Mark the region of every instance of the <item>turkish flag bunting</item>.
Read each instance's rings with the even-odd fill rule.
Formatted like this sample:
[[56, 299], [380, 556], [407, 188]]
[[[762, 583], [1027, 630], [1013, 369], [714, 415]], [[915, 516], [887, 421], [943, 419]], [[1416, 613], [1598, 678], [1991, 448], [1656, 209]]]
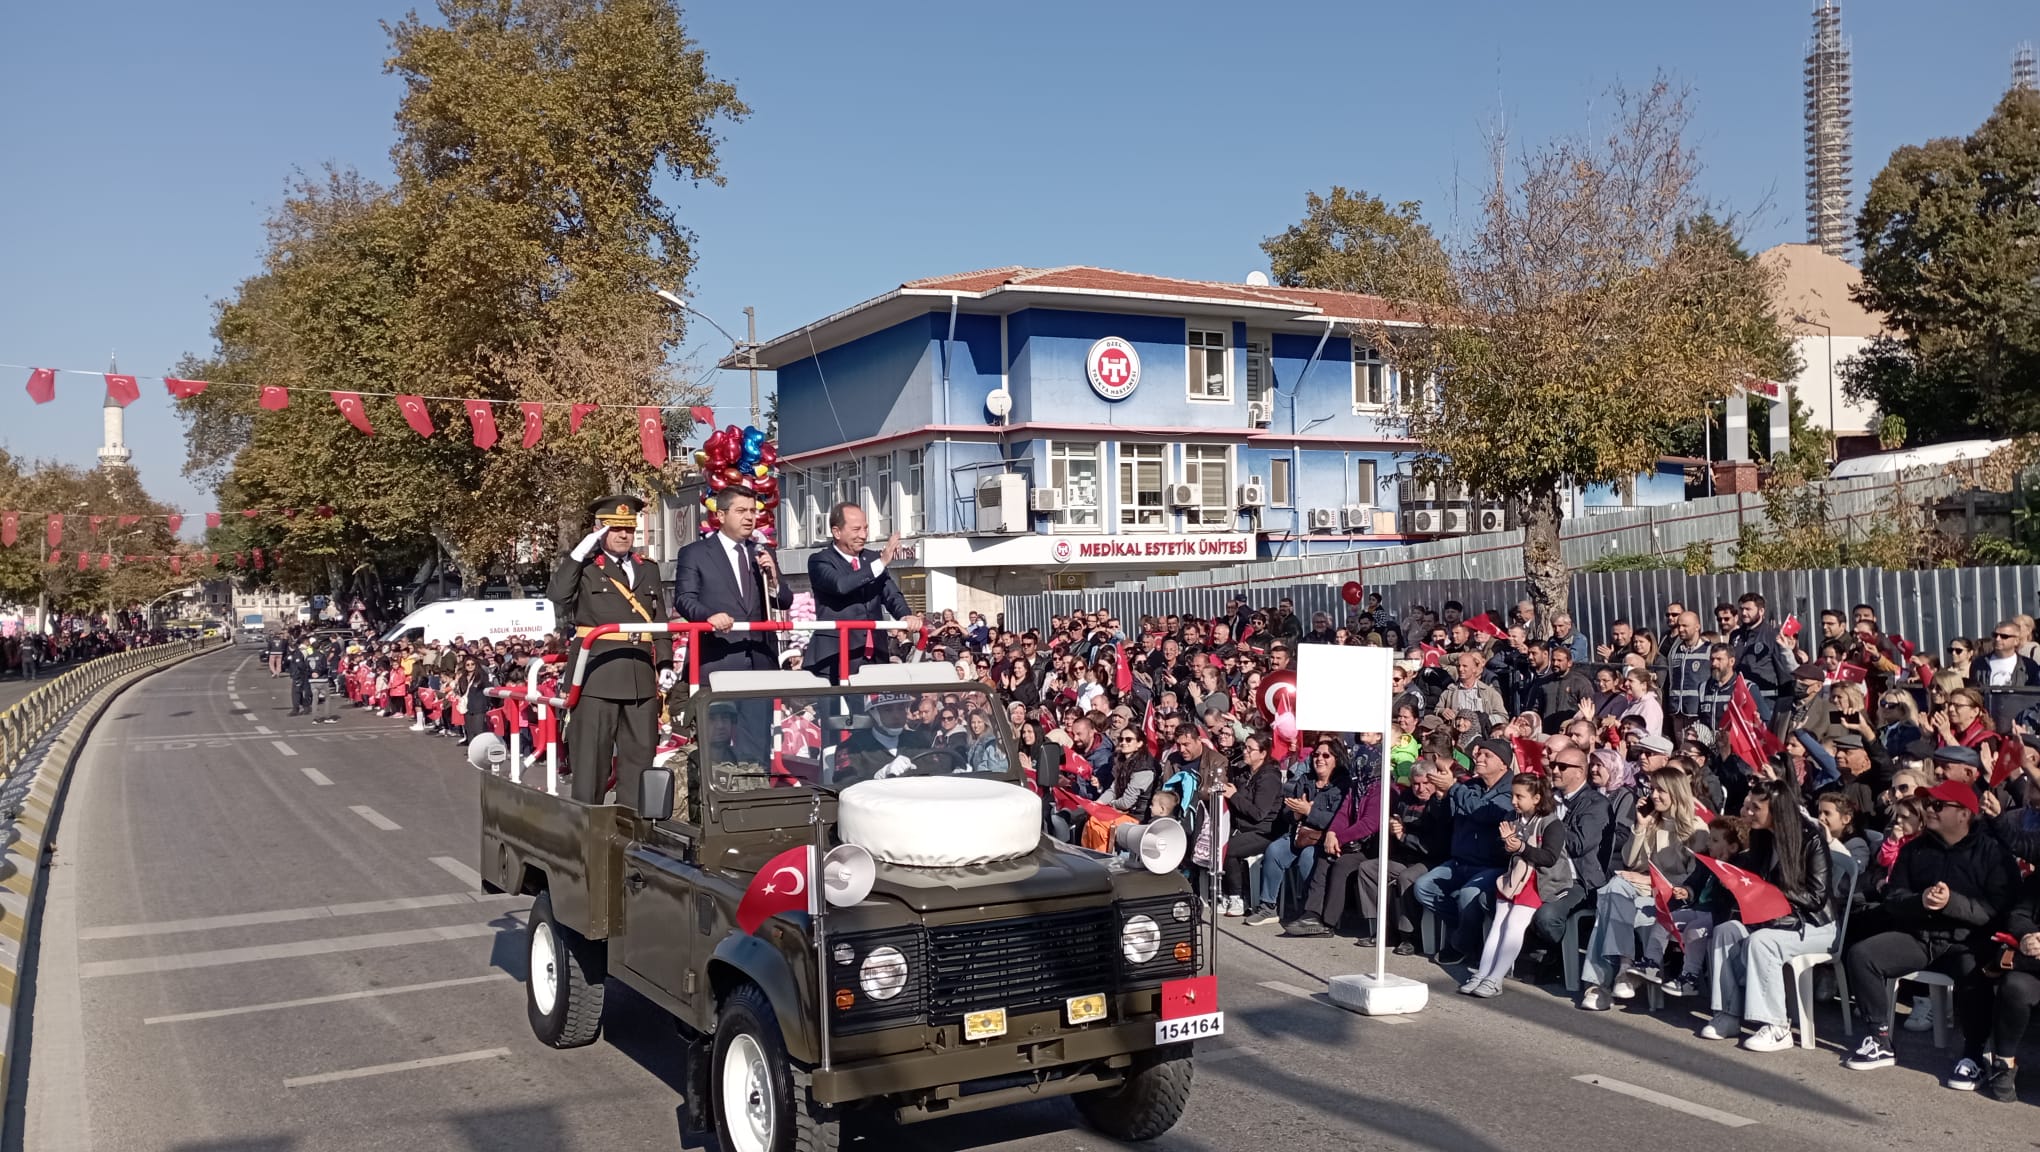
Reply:
[[166, 516], [166, 520], [169, 531], [174, 535], [180, 531], [183, 520], [182, 514], [170, 514]]
[[141, 515], [120, 515], [117, 520], [118, 526], [124, 529], [132, 527], [138, 524], [141, 519]]
[[274, 411], [285, 409], [289, 403], [289, 393], [287, 389], [281, 386], [271, 385], [263, 385], [260, 390], [259, 405], [262, 409]]
[[139, 385], [135, 376], [124, 374], [107, 374], [104, 376], [107, 392], [107, 398], [116, 405], [123, 408], [139, 398]]
[[1490, 614], [1484, 613], [1465, 622], [1471, 631], [1494, 638], [1502, 638], [1506, 637], [1506, 632], [1493, 621]]
[[492, 448], [497, 442], [498, 434], [493, 413], [493, 405], [490, 401], [469, 399], [463, 401], [465, 413], [472, 427], [472, 440], [477, 448], [485, 450]]
[[44, 368], [36, 368], [31, 370], [26, 386], [28, 394], [35, 404], [49, 403], [54, 397], [55, 370]]
[[173, 398], [186, 399], [195, 397], [203, 393], [208, 386], [208, 382], [197, 380], [189, 380], [165, 377], [164, 381], [168, 391]]
[[0, 546], [14, 546], [18, 536], [18, 513], [9, 511], [0, 516]]
[[527, 449], [537, 447], [543, 432], [544, 422], [544, 407], [541, 403], [523, 402], [518, 405], [522, 423], [522, 446]]
[[48, 515], [46, 522], [46, 542], [52, 549], [61, 543], [64, 519], [63, 515], [53, 513]]
[[91, 533], [96, 534], [100, 532], [106, 518], [102, 515], [93, 515], [88, 518], [88, 525]]
[[1731, 750], [1753, 769], [1768, 763], [1783, 750], [1782, 742], [1762, 721], [1747, 680], [1738, 675], [1735, 681], [1729, 706], [1722, 715], [1729, 731]]
[[263, 550], [260, 548], [255, 548], [251, 550], [251, 555], [254, 568], [259, 571], [264, 567], [264, 561]]
[[666, 443], [661, 409], [656, 406], [640, 406], [637, 410], [641, 448], [648, 463], [655, 468], [662, 467], [667, 458]]
[[422, 437], [430, 437], [435, 430], [424, 400], [421, 396], [408, 394], [397, 396], [404, 419], [411, 429]]
[[170, 570], [173, 575], [181, 575], [181, 557], [175, 555], [171, 555], [168, 560]]
[[60, 551], [51, 551], [48, 557], [48, 562], [53, 565], [60, 564], [63, 558], [63, 553]]
[[585, 416], [597, 410], [601, 405], [586, 403], [576, 403], [570, 406], [570, 433], [578, 434]]
[[234, 555], [234, 563], [237, 568], [245, 568], [247, 559], [246, 554], [242, 552], [236, 552]]
[[294, 519], [297, 513], [298, 509], [292, 507], [288, 507], [283, 510], [283, 516], [287, 519]]
[[330, 518], [334, 513], [333, 508], [329, 505], [322, 504], [317, 506], [316, 513], [322, 518]]
[[759, 868], [740, 900], [735, 917], [737, 926], [747, 934], [752, 933], [767, 920], [779, 914], [804, 910], [813, 913], [816, 909], [812, 845], [800, 845], [781, 852]]
[[241, 513], [245, 518], [252, 519], [259, 515], [262, 510], [258, 508], [243, 509]]
[[330, 395], [336, 405], [348, 421], [358, 430], [366, 435], [373, 435], [373, 428], [366, 414], [362, 399], [358, 393], [345, 391], [331, 391]]
[[121, 560], [125, 563], [132, 563], [136, 561], [138, 557], [134, 554], [124, 554]]
[[271, 569], [273, 570], [281, 565], [282, 559], [280, 552], [271, 549], [268, 554], [268, 561]]
[[1668, 932], [1672, 940], [1683, 944], [1683, 937], [1671, 915], [1670, 904], [1673, 897], [1672, 886], [1653, 862], [1648, 867], [1654, 904], [1656, 922]]
[[206, 527], [210, 529], [220, 527], [222, 522], [222, 514], [218, 512], [210, 512], [205, 515]]
[[98, 566], [102, 570], [110, 570], [113, 565], [113, 557], [109, 554], [101, 553]]
[[1744, 924], [1754, 927], [1792, 914], [1791, 905], [1778, 888], [1745, 869], [1700, 854], [1696, 859], [1716, 876], [1736, 900], [1740, 918]]
[[693, 421], [703, 432], [712, 432], [714, 428], [713, 408], [709, 406], [692, 406], [690, 410], [690, 415]]
[[91, 558], [89, 554], [81, 552], [77, 555], [76, 562], [76, 569], [81, 572], [87, 570], [90, 563]]

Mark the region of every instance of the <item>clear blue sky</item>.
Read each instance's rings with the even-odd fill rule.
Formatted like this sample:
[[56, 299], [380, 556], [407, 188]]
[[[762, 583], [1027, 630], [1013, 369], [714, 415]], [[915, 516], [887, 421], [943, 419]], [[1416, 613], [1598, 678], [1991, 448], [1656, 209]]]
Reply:
[[[1449, 224], [1455, 187], [1480, 177], [1485, 133], [1503, 115], [1518, 141], [1586, 128], [1611, 82], [1644, 83], [1660, 67], [1694, 87], [1708, 192], [1753, 219], [1753, 246], [1802, 239], [1801, 63], [1812, 0], [1720, 0], [1704, 5], [1605, 0], [1257, 3], [1175, 2], [853, 3], [728, 0], [687, 10], [689, 29], [755, 112], [724, 131], [727, 186], [671, 190], [698, 239], [697, 303], [740, 335], [743, 305], [757, 306], [761, 337], [775, 334], [919, 276], [997, 265], [1085, 263], [1194, 278], [1237, 279], [1264, 264], [1256, 243], [1298, 217], [1305, 191], [1339, 183], [1423, 202], [1434, 222]], [[380, 71], [386, 45], [377, 21], [402, 15], [396, 3], [69, 0], [0, 8], [0, 42], [11, 47], [0, 96], [0, 362], [97, 369], [116, 351], [124, 371], [164, 373], [183, 352], [207, 350], [212, 305], [258, 266], [263, 220], [293, 172], [335, 162], [384, 178], [397, 85]], [[2040, 37], [2040, 9], [2029, 0], [1844, 0], [1845, 29], [1854, 42], [1857, 196], [1896, 145], [1971, 131], [2006, 87], [2013, 46]], [[14, 369], [0, 369], [0, 442], [19, 454], [90, 463], [98, 443], [101, 387], [88, 377], [62, 377], [56, 403], [31, 406]], [[151, 492], [191, 510], [215, 505], [181, 478], [182, 426], [153, 381], [128, 414], [128, 439]], [[722, 374], [718, 403], [743, 403], [744, 375]], [[712, 364], [719, 339], [697, 324], [695, 352]]]

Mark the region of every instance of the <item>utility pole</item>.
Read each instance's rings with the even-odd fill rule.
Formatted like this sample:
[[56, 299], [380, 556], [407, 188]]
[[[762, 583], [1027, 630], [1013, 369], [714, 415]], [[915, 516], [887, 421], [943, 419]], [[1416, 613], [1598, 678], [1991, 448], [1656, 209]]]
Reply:
[[763, 427], [757, 369], [756, 354], [757, 343], [756, 338], [755, 307], [747, 306], [744, 310], [747, 320], [747, 332], [746, 353], [749, 371], [751, 427]]

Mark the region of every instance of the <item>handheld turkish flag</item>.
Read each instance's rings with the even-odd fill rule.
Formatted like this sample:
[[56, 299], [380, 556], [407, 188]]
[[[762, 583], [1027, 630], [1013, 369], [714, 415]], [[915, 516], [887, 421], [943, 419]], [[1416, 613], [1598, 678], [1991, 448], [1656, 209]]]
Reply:
[[135, 376], [126, 374], [104, 374], [108, 400], [122, 409], [139, 398], [139, 385]]
[[1867, 680], [1868, 668], [1862, 665], [1847, 661], [1842, 661], [1827, 679], [1827, 683], [1863, 683]]
[[1422, 656], [1422, 663], [1425, 668], [1436, 668], [1442, 666], [1445, 653], [1441, 647], [1427, 643], [1419, 645]]
[[1471, 631], [1494, 638], [1504, 638], [1506, 634], [1505, 630], [1495, 623], [1487, 612], [1465, 622]]
[[0, 546], [13, 546], [16, 542], [18, 535], [18, 513], [9, 511], [0, 517]]
[[498, 433], [494, 419], [492, 403], [487, 400], [463, 400], [465, 413], [472, 427], [473, 443], [477, 448], [485, 450], [492, 448], [498, 442]]
[[1649, 865], [1649, 870], [1656, 922], [1668, 932], [1672, 940], [1683, 943], [1683, 937], [1671, 915], [1670, 904], [1673, 897], [1671, 885], [1654, 863]]
[[1545, 747], [1537, 741], [1512, 736], [1510, 743], [1515, 754], [1515, 770], [1539, 776], [1545, 775]]
[[1801, 626], [1795, 615], [1789, 615], [1781, 622], [1779, 630], [1784, 637], [1796, 637], [1800, 630]]
[[1148, 755], [1152, 758], [1158, 758], [1160, 754], [1160, 734], [1156, 721], [1156, 708], [1151, 705], [1147, 708], [1143, 723], [1143, 734]]
[[585, 416], [597, 410], [601, 406], [590, 403], [573, 403], [570, 408], [570, 433], [578, 434]]
[[816, 911], [814, 885], [810, 882], [814, 874], [812, 845], [800, 845], [778, 854], [759, 869], [741, 898], [736, 913], [736, 925], [746, 934], [752, 933], [768, 919], [779, 914], [804, 910], [812, 914]]
[[1735, 681], [1729, 706], [1722, 715], [1729, 730], [1732, 751], [1754, 769], [1768, 763], [1783, 750], [1782, 742], [1761, 720], [1752, 691], [1744, 678], [1738, 676]]
[[1717, 877], [1736, 899], [1741, 919], [1746, 925], [1756, 926], [1791, 915], [1793, 909], [1780, 890], [1749, 871], [1701, 854], [1695, 858]]
[[[1130, 691], [1133, 685], [1133, 676], [1126, 652], [1125, 645], [1121, 644], [1116, 648], [1115, 663], [1115, 680], [1116, 690], [1122, 694]], [[12, 514], [8, 514], [6, 543], [11, 544], [13, 540], [12, 527]]]
[[54, 548], [60, 544], [62, 539], [64, 519], [62, 514], [53, 513], [48, 515], [46, 522], [46, 540], [49, 547]]
[[168, 391], [173, 398], [186, 399], [195, 397], [203, 393], [208, 386], [207, 382], [199, 380], [189, 380], [165, 377], [164, 381]]
[[656, 406], [639, 406], [637, 410], [641, 449], [648, 463], [655, 468], [662, 467], [668, 457], [661, 409]]
[[334, 402], [345, 417], [356, 429], [366, 435], [373, 435], [374, 430], [366, 414], [361, 396], [357, 392], [341, 391], [332, 391], [330, 394]]
[[265, 410], [275, 411], [287, 408], [289, 403], [289, 389], [275, 385], [262, 385], [258, 405]]
[[26, 384], [26, 390], [35, 404], [47, 403], [54, 399], [55, 370], [46, 368], [33, 368]]
[[522, 425], [522, 446], [527, 449], [536, 447], [542, 436], [544, 423], [544, 409], [542, 403], [522, 402], [518, 404]]
[[423, 398], [412, 394], [404, 394], [397, 397], [403, 417], [410, 428], [422, 437], [429, 437], [434, 433], [434, 428]]

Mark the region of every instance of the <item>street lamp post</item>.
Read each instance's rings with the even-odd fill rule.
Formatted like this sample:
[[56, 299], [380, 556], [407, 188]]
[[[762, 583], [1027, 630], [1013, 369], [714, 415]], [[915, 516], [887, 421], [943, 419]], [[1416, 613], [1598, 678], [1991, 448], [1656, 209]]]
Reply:
[[1827, 413], [1831, 463], [1838, 458], [1838, 410], [1836, 402], [1832, 337], [1831, 325], [1812, 320], [1803, 314], [1796, 314], [1793, 318], [1796, 323], [1822, 328], [1825, 336], [1829, 409]]
[[654, 286], [653, 291], [660, 299], [673, 306], [700, 318], [729, 340], [736, 350], [744, 353], [750, 374], [750, 410], [752, 426], [762, 426], [762, 413], [758, 383], [755, 332], [755, 309], [749, 306], [744, 309], [747, 319], [749, 340], [739, 340], [710, 316], [696, 308], [685, 298], [671, 291]]

